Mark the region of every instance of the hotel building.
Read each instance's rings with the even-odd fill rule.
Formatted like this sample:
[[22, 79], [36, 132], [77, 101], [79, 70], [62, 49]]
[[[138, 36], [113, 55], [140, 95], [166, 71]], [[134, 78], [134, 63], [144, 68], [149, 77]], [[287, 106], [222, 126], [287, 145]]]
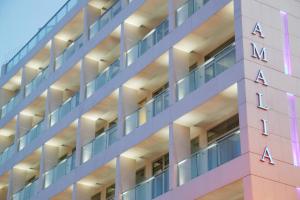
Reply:
[[300, 2], [296, 0], [68, 0], [63, 6], [15, 56], [0, 67], [0, 200], [6, 200], [232, 200], [296, 200], [300, 198], [300, 23]]

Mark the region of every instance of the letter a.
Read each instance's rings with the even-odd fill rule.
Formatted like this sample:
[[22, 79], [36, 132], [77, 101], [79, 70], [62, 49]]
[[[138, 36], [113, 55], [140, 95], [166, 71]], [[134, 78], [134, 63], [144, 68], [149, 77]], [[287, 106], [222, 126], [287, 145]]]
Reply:
[[259, 70], [255, 81], [257, 83], [261, 83], [266, 86], [268, 86], [267, 80], [266, 79], [262, 70]]
[[262, 28], [259, 22], [257, 22], [254, 27], [252, 33], [254, 35], [256, 35], [258, 32], [259, 36], [259, 37], [264, 38], [264, 34], [263, 33]]
[[260, 160], [263, 162], [265, 162], [265, 159], [268, 159], [269, 160], [269, 164], [275, 165], [273, 164], [275, 164], [272, 158], [272, 156], [268, 147], [265, 147], [264, 152]]

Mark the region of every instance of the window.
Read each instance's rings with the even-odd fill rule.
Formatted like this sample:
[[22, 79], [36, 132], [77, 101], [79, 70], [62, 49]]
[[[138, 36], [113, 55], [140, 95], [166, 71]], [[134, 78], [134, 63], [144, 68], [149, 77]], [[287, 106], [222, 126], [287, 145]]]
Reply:
[[142, 168], [136, 171], [136, 184], [138, 184], [144, 181], [145, 179], [145, 167]]
[[197, 137], [191, 140], [191, 152], [192, 154], [198, 151], [199, 149], [199, 137]]
[[160, 173], [164, 170], [168, 168], [169, 164], [169, 155], [168, 153], [159, 158], [155, 161], [152, 164], [152, 172], [153, 176], [154, 176]]

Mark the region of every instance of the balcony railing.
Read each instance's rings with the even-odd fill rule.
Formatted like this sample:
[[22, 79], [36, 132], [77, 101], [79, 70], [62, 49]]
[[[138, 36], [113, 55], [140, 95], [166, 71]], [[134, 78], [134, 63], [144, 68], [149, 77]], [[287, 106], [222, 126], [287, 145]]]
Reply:
[[53, 126], [56, 122], [60, 120], [70, 112], [76, 107], [78, 106], [79, 102], [79, 92], [76, 93], [76, 94], [68, 99], [54, 111], [50, 114], [50, 126]]
[[31, 92], [39, 87], [39, 86], [43, 81], [44, 80], [48, 78], [49, 74], [49, 66], [48, 66], [45, 68], [34, 77], [31, 82], [26, 85], [25, 90], [25, 95], [26, 97], [31, 94]]
[[122, 200], [142, 200], [140, 199], [147, 200], [151, 200], [169, 191], [169, 173], [168, 168], [161, 173], [155, 176], [154, 176], [147, 180], [137, 185], [132, 189], [127, 191], [122, 194]]
[[26, 146], [30, 144], [34, 140], [41, 134], [43, 128], [43, 124], [44, 120], [42, 120], [33, 127], [24, 135], [21, 138], [20, 136], [19, 144], [19, 148], [18, 150], [20, 151]]
[[5, 150], [1, 153], [0, 154], [0, 165], [4, 164], [7, 160], [11, 158], [16, 151], [16, 146], [13, 142], [13, 144], [4, 149]]
[[176, 10], [176, 26], [180, 26], [182, 24], [191, 16], [198, 10], [206, 4], [209, 0], [188, 0]]
[[178, 165], [178, 184], [181, 185], [196, 177], [197, 177], [225, 163], [239, 156], [241, 152], [240, 147], [240, 137], [239, 132], [240, 134], [239, 128], [228, 135], [224, 138], [195, 153], [189, 158], [180, 162]]
[[36, 179], [36, 180], [28, 184], [23, 188], [14, 194], [13, 195], [12, 200], [28, 200], [32, 199], [32, 197], [36, 194], [38, 183], [38, 179]]
[[17, 104], [19, 104], [22, 98], [22, 94], [20, 90], [16, 95], [9, 100], [7, 104], [6, 102], [6, 104], [2, 106], [1, 111], [1, 118], [3, 118], [6, 114], [10, 112], [15, 108]]
[[116, 60], [109, 66], [103, 71], [93, 80], [87, 84], [86, 92], [86, 96], [87, 98], [91, 96], [94, 92], [100, 88], [112, 79], [119, 73], [120, 69], [120, 62], [119, 58]]
[[98, 18], [96, 22], [95, 22], [90, 26], [89, 31], [90, 32], [89, 37], [90, 39], [94, 37], [97, 33], [98, 32], [121, 11], [122, 7], [121, 6], [121, 0], [117, 0], [109, 9], [105, 11], [105, 13]]
[[68, 46], [68, 47], [64, 49], [62, 53], [57, 57], [56, 56], [55, 64], [55, 68], [56, 70], [61, 67], [63, 63], [64, 63], [79, 49], [83, 46], [83, 35], [81, 34], [80, 36], [76, 38], [76, 40], [69, 45]]
[[177, 82], [177, 100], [180, 100], [193, 91], [197, 89], [207, 82], [234, 65], [235, 63], [235, 45], [231, 44], [216, 55], [203, 64], [199, 66], [188, 74], [187, 76]]
[[39, 29], [39, 30], [22, 48], [16, 53], [12, 59], [8, 61], [8, 63], [2, 66], [1, 70], [0, 70], [2, 75], [6, 74], [16, 67], [20, 60], [26, 56], [36, 45], [40, 43], [49, 32], [53, 30], [53, 29], [70, 10], [74, 8], [74, 6], [80, 1], [78, 0], [68, 0], [55, 14], [43, 27]]
[[72, 155], [59, 162], [57, 165], [45, 173], [45, 177], [44, 188], [46, 188], [50, 186], [50, 185], [54, 183], [62, 177], [70, 173], [75, 167], [75, 151]]
[[86, 162], [94, 156], [102, 152], [115, 142], [117, 141], [117, 126], [114, 126], [110, 128], [102, 133], [90, 142], [82, 147], [82, 163]]
[[166, 90], [161, 93], [149, 101], [142, 107], [133, 113], [127, 116], [125, 120], [125, 129], [126, 135], [133, 131], [136, 128], [147, 122], [149, 120], [154, 117], [159, 113], [166, 109], [169, 105], [169, 92], [170, 91]]
[[134, 62], [141, 56], [149, 49], [153, 46], [155, 45], [163, 38], [167, 35], [169, 31], [168, 26], [168, 21], [166, 18], [161, 24], [151, 31], [142, 39], [135, 44], [132, 48], [128, 50], [126, 54], [127, 58], [127, 66], [129, 66]]

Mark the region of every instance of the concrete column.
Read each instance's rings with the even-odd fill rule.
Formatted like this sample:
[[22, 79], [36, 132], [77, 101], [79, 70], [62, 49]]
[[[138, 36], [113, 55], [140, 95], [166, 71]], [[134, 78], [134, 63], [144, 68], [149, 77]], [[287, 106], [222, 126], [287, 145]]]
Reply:
[[88, 6], [87, 4], [84, 8], [83, 6], [83, 37], [84, 45], [89, 39], [89, 25], [90, 27], [89, 21], [90, 15], [88, 7]]
[[52, 38], [51, 41], [50, 53], [49, 68], [49, 74], [53, 73], [55, 71], [55, 67], [56, 51], [55, 42], [54, 40], [56, 39]]
[[13, 178], [14, 174], [13, 176], [13, 169], [10, 169], [9, 173], [8, 171], [9, 175], [9, 180], [8, 187], [7, 196], [7, 200], [11, 200], [12, 199], [13, 191], [13, 187], [14, 183]]
[[87, 144], [90, 141], [95, 138], [95, 122], [89, 119], [87, 119], [83, 117], [81, 117], [78, 121], [78, 125], [76, 135], [76, 166], [79, 166], [81, 163], [83, 157], [82, 150], [83, 145]]
[[38, 183], [37, 190], [38, 192], [43, 189], [45, 178], [44, 173], [46, 172], [45, 169], [45, 164], [46, 156], [45, 149], [45, 145], [46, 144], [42, 145], [41, 149], [40, 164], [39, 180], [38, 181], [39, 185]]
[[[126, 43], [126, 34], [124, 22], [121, 23], [120, 40], [120, 66], [121, 70], [125, 69], [126, 67], [126, 62], [127, 64], [126, 57], [126, 52], [127, 48]], [[122, 0], [122, 2], [124, 1], [126, 0]], [[123, 7], [123, 4], [122, 5]]]
[[122, 156], [118, 156], [116, 160], [117, 164], [116, 170], [116, 178], [115, 185], [116, 187], [115, 192], [116, 190], [115, 196], [115, 200], [121, 200], [121, 194], [126, 191], [130, 189], [135, 186], [136, 176], [136, 160], [128, 158]]
[[[190, 142], [190, 131], [188, 127], [185, 127], [181, 125], [173, 123], [169, 125], [169, 158], [170, 162], [169, 166], [169, 185], [170, 189], [174, 189], [177, 185], [178, 175], [177, 167], [177, 163], [189, 157], [191, 152], [190, 151], [191, 147]], [[190, 171], [188, 162], [185, 166], [185, 170], [181, 171], [182, 174], [180, 182], [185, 182], [190, 179]]]
[[25, 79], [27, 79], [26, 74], [26, 69], [25, 71], [26, 67], [24, 66], [23, 65], [21, 72], [21, 83], [20, 88], [21, 98], [22, 100], [25, 96], [25, 88], [27, 80]]
[[80, 62], [80, 82], [79, 97], [79, 102], [83, 102], [86, 96], [86, 86], [85, 75], [84, 71], [85, 73], [84, 64], [85, 66], [84, 61], [85, 63], [84, 59], [85, 61], [84, 57]]
[[72, 200], [76, 200], [77, 196], [77, 189], [78, 191], [77, 186], [79, 184], [75, 183], [73, 185], [72, 196]]
[[175, 7], [176, 5], [174, 1], [175, 0], [168, 0], [168, 16], [169, 28], [169, 32], [170, 32], [174, 30], [176, 25], [175, 22], [176, 24], [175, 11], [176, 7]]

